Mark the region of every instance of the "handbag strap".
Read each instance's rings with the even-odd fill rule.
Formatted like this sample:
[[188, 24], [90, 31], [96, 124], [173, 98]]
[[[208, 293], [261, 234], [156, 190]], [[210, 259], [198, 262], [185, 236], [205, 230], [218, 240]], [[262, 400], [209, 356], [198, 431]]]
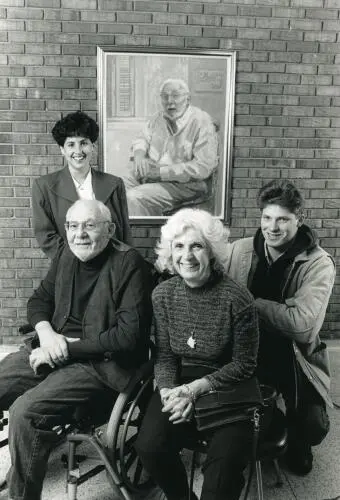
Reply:
[[249, 493], [252, 479], [256, 463], [259, 437], [260, 429], [260, 413], [259, 408], [256, 408], [253, 413], [252, 421], [253, 423], [253, 429], [252, 450], [252, 454], [251, 458], [249, 474], [246, 488], [243, 500], [247, 500]]

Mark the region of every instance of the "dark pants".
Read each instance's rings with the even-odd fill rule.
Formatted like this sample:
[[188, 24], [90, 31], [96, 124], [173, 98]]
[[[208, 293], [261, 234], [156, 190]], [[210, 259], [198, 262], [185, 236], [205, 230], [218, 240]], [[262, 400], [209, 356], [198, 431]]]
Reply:
[[296, 408], [288, 394], [283, 394], [287, 407], [288, 443], [291, 448], [305, 448], [317, 445], [321, 443], [328, 433], [330, 425], [329, 418], [326, 409], [326, 405], [323, 399], [306, 377], [299, 367], [298, 374], [298, 403]]
[[39, 500], [46, 471], [49, 455], [53, 448], [60, 440], [53, 428], [58, 425], [70, 422], [76, 408], [88, 406], [92, 401], [112, 397], [112, 391], [101, 382], [93, 368], [89, 364], [74, 363], [55, 370], [46, 376], [40, 375], [35, 375], [29, 364], [29, 351], [24, 349], [7, 356], [0, 364], [0, 410], [9, 410], [9, 446], [11, 458], [11, 468], [8, 475], [9, 489], [9, 496], [15, 500]]
[[145, 468], [164, 492], [168, 500], [187, 500], [189, 492], [186, 471], [179, 455], [181, 449], [199, 437], [204, 438], [208, 441], [208, 453], [203, 467], [204, 479], [201, 500], [238, 500], [244, 485], [243, 471], [250, 459], [251, 455], [253, 430], [250, 422], [240, 422], [227, 425], [207, 434], [198, 433], [193, 422], [175, 425], [169, 422], [169, 414], [161, 412], [162, 406], [158, 390], [153, 396], [147, 409], [136, 443], [136, 449]]
[[290, 446], [297, 448], [306, 448], [320, 444], [327, 434], [329, 430], [329, 418], [326, 409], [326, 405], [323, 399], [306, 376], [297, 362], [290, 342], [282, 345], [280, 356], [272, 354], [275, 350], [265, 352], [263, 357], [260, 352], [258, 367], [258, 377], [261, 383], [267, 384], [275, 387], [282, 395], [284, 399], [287, 411], [288, 441]]

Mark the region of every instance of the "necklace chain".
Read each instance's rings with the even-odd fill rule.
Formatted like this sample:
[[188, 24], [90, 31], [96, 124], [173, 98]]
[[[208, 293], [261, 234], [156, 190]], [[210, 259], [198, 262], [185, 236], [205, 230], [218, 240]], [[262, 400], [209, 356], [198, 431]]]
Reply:
[[[193, 323], [192, 318], [190, 304], [189, 297], [188, 297], [186, 288], [184, 283], [183, 281], [184, 287], [184, 295], [185, 293], [187, 311], [190, 324], [192, 323], [194, 324], [193, 325], [190, 329], [190, 335], [187, 340], [187, 344], [191, 349], [195, 349], [197, 344], [197, 340], [195, 338], [195, 334], [198, 323], [201, 318], [202, 314], [202, 308], [196, 316], [196, 319], [194, 323]], [[204, 295], [207, 293], [205, 292], [202, 294]]]

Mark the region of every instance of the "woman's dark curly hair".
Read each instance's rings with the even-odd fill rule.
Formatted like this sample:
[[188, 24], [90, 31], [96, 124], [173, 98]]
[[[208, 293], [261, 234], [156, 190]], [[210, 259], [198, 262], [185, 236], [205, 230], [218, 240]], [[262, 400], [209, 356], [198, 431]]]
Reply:
[[52, 136], [59, 146], [63, 147], [67, 137], [84, 137], [90, 139], [93, 144], [97, 140], [99, 133], [99, 127], [95, 121], [85, 113], [78, 110], [77, 112], [69, 114], [57, 122], [52, 129]]
[[269, 182], [260, 189], [257, 198], [257, 202], [261, 212], [268, 204], [274, 204], [279, 205], [287, 209], [292, 213], [299, 216], [303, 214], [304, 204], [304, 200], [302, 194], [294, 184], [288, 180], [276, 179]]

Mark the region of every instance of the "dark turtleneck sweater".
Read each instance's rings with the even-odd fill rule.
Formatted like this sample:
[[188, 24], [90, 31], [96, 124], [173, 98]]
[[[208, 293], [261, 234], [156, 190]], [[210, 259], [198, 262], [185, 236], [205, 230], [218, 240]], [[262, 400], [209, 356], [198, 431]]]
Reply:
[[101, 270], [111, 251], [108, 245], [101, 253], [92, 259], [86, 262], [77, 259], [74, 276], [72, 290], [72, 299], [70, 315], [66, 323], [61, 332], [64, 335], [68, 337], [79, 338], [83, 338], [82, 324], [82, 320], [90, 297], [94, 289]]

